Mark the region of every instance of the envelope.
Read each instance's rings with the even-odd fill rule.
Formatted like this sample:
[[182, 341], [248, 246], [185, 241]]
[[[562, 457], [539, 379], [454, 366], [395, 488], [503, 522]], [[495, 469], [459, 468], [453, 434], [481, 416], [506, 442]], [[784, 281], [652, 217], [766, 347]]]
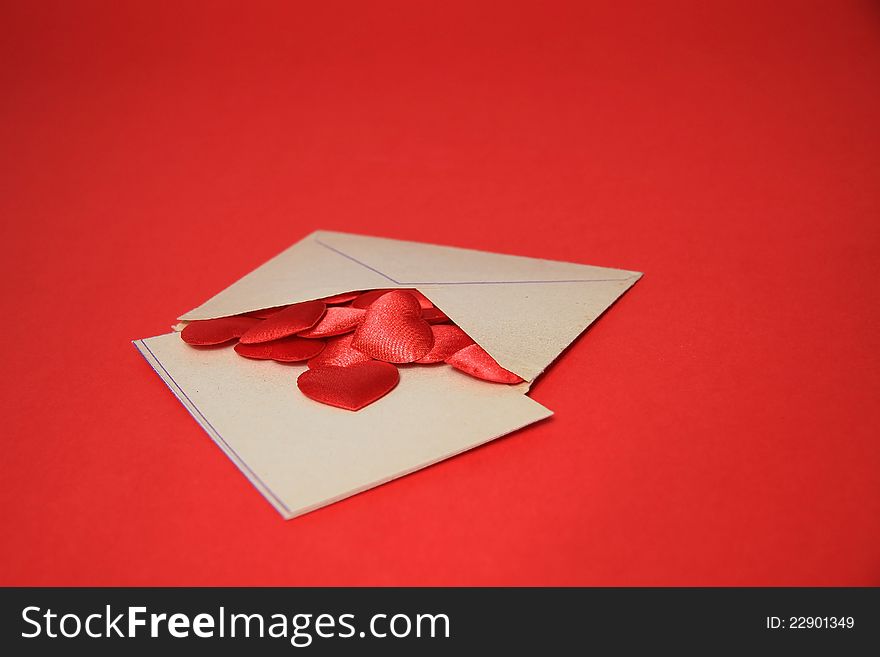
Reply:
[[383, 399], [355, 413], [313, 402], [296, 390], [296, 378], [307, 366], [243, 359], [231, 349], [192, 349], [175, 332], [133, 342], [136, 347], [201, 426], [251, 482], [286, 519], [294, 517], [448, 458], [550, 416], [552, 412], [525, 395], [531, 384], [575, 338], [642, 276], [638, 272], [320, 230], [301, 240], [198, 307], [178, 317], [183, 322], [221, 317], [359, 290], [386, 288], [415, 288], [425, 295], [502, 365], [525, 380], [521, 385], [507, 386], [476, 380], [448, 366], [400, 367], [400, 385]]

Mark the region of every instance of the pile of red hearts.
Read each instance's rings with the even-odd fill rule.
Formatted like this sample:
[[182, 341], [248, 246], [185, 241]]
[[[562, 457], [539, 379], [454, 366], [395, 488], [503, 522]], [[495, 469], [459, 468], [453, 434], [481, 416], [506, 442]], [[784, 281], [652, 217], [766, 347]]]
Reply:
[[503, 368], [440, 310], [417, 290], [373, 290], [351, 293], [229, 317], [191, 322], [181, 332], [182, 339], [189, 345], [204, 346], [224, 344], [237, 340], [234, 351], [247, 358], [285, 362], [307, 361], [309, 369], [298, 377], [297, 384], [301, 392], [313, 400], [348, 410], [359, 410], [390, 392], [400, 380], [396, 364], [427, 364], [446, 363], [467, 374], [489, 382], [512, 384], [523, 382], [519, 376]]

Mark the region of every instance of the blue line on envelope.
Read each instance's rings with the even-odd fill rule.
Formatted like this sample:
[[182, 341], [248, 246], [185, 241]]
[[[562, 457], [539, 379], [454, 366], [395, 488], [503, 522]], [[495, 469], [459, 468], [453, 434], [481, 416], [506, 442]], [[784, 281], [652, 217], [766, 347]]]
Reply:
[[564, 279], [542, 280], [514, 280], [492, 281], [435, 281], [431, 282], [423, 281], [407, 282], [399, 281], [370, 265], [316, 238], [314, 242], [377, 274], [398, 285], [487, 285], [510, 284], [531, 284], [593, 282], [612, 282], [632, 280], [634, 277], [606, 279]]
[[[139, 340], [140, 344], [148, 351], [158, 365], [165, 373], [169, 379], [198, 415], [203, 423], [207, 426], [230, 453], [234, 455], [240, 467], [247, 471], [253, 479], [257, 481], [274, 500], [286, 511], [288, 515], [292, 515], [291, 510], [257, 474], [253, 471], [236, 451], [229, 444], [209, 421], [176, 381], [149, 347], [143, 340]], [[152, 364], [145, 358], [145, 359], [152, 368]], [[176, 392], [172, 389], [172, 393]]]
[[326, 248], [380, 275], [392, 282], [396, 284], [407, 284], [396, 280], [373, 267], [329, 245], [321, 241], [316, 239], [317, 243]]

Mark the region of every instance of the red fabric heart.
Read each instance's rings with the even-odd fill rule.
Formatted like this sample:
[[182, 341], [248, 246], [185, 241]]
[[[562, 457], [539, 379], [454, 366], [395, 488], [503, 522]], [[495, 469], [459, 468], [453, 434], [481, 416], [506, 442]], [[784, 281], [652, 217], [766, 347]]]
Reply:
[[521, 383], [523, 379], [517, 375], [501, 367], [486, 351], [476, 344], [472, 344], [463, 348], [447, 358], [446, 362], [455, 368], [472, 376], [483, 380], [500, 383], [509, 384]]
[[[243, 357], [282, 362], [308, 361], [309, 370], [298, 377], [297, 385], [305, 395], [319, 402], [350, 410], [358, 410], [387, 394], [399, 382], [399, 373], [392, 363], [411, 363], [428, 364], [444, 362], [469, 375], [487, 381], [508, 384], [522, 383], [523, 379], [502, 367], [439, 309], [416, 290], [382, 290], [338, 294], [324, 299], [250, 312], [238, 316], [192, 322], [180, 333], [183, 340], [194, 345], [215, 345], [239, 338], [235, 351]], [[351, 305], [327, 307], [326, 303], [343, 304], [352, 300]]]
[[389, 290], [374, 290], [365, 292], [360, 295], [352, 302], [351, 307], [365, 309], [381, 296], [389, 292]]
[[181, 337], [186, 344], [200, 346], [221, 344], [238, 338], [254, 327], [262, 323], [262, 320], [248, 317], [236, 316], [205, 320], [191, 321], [181, 332]]
[[449, 317], [439, 309], [435, 307], [423, 309], [422, 314], [423, 319], [424, 319], [431, 324], [438, 324], [445, 323], [450, 321]]
[[330, 338], [326, 341], [326, 345], [320, 354], [309, 360], [308, 364], [309, 368], [315, 368], [325, 366], [347, 366], [359, 363], [372, 361], [372, 359], [362, 352], [352, 348], [351, 344], [353, 336], [350, 334]]
[[361, 323], [355, 331], [351, 346], [378, 360], [395, 363], [406, 363], [413, 362], [425, 356], [430, 350], [433, 344], [433, 335], [430, 325], [421, 318], [421, 308], [417, 299], [407, 291], [395, 290], [382, 295], [368, 307]]
[[234, 348], [239, 355], [249, 358], [261, 360], [274, 360], [280, 362], [294, 362], [307, 360], [316, 356], [323, 350], [324, 344], [323, 340], [308, 339], [296, 336], [292, 336], [273, 341], [251, 344], [237, 343]]
[[434, 304], [424, 295], [420, 292], [414, 289], [410, 289], [405, 291], [407, 291], [411, 294], [416, 297], [422, 309], [426, 309], [433, 308]]
[[392, 390], [399, 381], [399, 373], [395, 366], [385, 362], [371, 361], [345, 367], [327, 366], [305, 371], [297, 378], [297, 386], [304, 395], [316, 401], [343, 409], [356, 411], [377, 400]]
[[349, 292], [319, 299], [328, 305], [335, 304], [341, 304], [346, 303], [355, 299], [362, 293], [360, 292]]
[[242, 335], [240, 341], [246, 344], [265, 342], [280, 339], [298, 333], [314, 326], [322, 317], [326, 309], [325, 304], [321, 301], [310, 301], [292, 305], [274, 314]]
[[[381, 289], [366, 292], [357, 297], [352, 303], [352, 307], [357, 308], [366, 308], [379, 298], [393, 290]], [[408, 292], [418, 300], [421, 308], [424, 309], [432, 308], [433, 304], [429, 299], [415, 289], [407, 289], [403, 290], [397, 290]]]
[[288, 307], [285, 305], [266, 309], [262, 309], [245, 313], [241, 316], [256, 318], [261, 319], [266, 319]]
[[366, 311], [362, 309], [347, 307], [328, 307], [323, 317], [312, 327], [304, 331], [299, 332], [298, 335], [304, 338], [319, 338], [340, 335], [355, 330]]
[[469, 336], [457, 326], [445, 324], [446, 325], [435, 325], [431, 327], [434, 338], [434, 342], [433, 346], [427, 355], [416, 361], [417, 363], [422, 364], [438, 363], [444, 361], [458, 351], [469, 345], [474, 343], [473, 339]]

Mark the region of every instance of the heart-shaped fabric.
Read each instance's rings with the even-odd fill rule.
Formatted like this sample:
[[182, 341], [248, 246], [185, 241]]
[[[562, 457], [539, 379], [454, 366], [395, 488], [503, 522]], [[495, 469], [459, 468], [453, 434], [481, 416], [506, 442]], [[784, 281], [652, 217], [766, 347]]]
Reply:
[[240, 343], [236, 344], [234, 349], [239, 355], [249, 358], [261, 360], [272, 360], [280, 362], [296, 362], [310, 359], [318, 355], [324, 349], [324, 341], [320, 340], [303, 338], [296, 336], [292, 336], [273, 341], [250, 344]]
[[425, 356], [430, 350], [433, 344], [433, 334], [430, 326], [421, 316], [421, 308], [417, 299], [407, 291], [393, 290], [379, 297], [367, 309], [363, 319], [354, 334], [351, 346], [378, 360], [395, 363], [406, 363], [413, 362]]
[[446, 359], [447, 363], [465, 373], [480, 379], [497, 383], [514, 384], [524, 382], [521, 377], [501, 367], [486, 351], [476, 344], [472, 344], [456, 352]]
[[372, 360], [371, 358], [362, 352], [351, 347], [353, 335], [349, 334], [330, 338], [326, 340], [326, 345], [322, 351], [308, 362], [309, 368], [315, 368], [325, 366], [340, 366], [342, 367], [364, 362], [368, 362]]
[[340, 335], [355, 330], [366, 311], [362, 309], [347, 307], [328, 307], [323, 317], [312, 327], [304, 331], [299, 332], [298, 335], [304, 338], [320, 338]]
[[322, 318], [327, 306], [321, 301], [309, 301], [301, 303], [294, 304], [272, 315], [242, 335], [240, 341], [246, 344], [265, 342], [280, 339], [298, 333], [314, 326]]
[[[362, 293], [352, 302], [352, 307], [357, 308], [368, 308], [375, 301], [382, 296], [394, 290], [380, 289]], [[416, 298], [419, 302], [420, 307], [423, 309], [433, 308], [433, 304], [429, 299], [415, 289], [406, 289], [404, 290], [396, 290], [407, 292]]]
[[249, 330], [262, 323], [262, 320], [243, 316], [235, 316], [206, 320], [191, 321], [181, 332], [181, 337], [186, 344], [201, 346], [221, 344], [240, 337]]
[[423, 307], [422, 316], [429, 324], [436, 324], [445, 323], [450, 321], [449, 317], [439, 309], [435, 307], [425, 309]]
[[385, 362], [371, 361], [346, 367], [328, 366], [306, 370], [297, 378], [297, 386], [304, 395], [316, 401], [343, 409], [356, 411], [377, 400], [392, 390], [399, 382], [399, 373], [395, 366]]
[[245, 313], [241, 316], [256, 318], [261, 319], [266, 319], [271, 316], [281, 311], [289, 306], [284, 306], [274, 307], [272, 308], [262, 309]]
[[415, 362], [421, 364], [425, 364], [436, 363], [444, 361], [458, 351], [469, 345], [475, 341], [457, 326], [449, 324], [431, 326], [434, 338], [434, 344], [430, 351], [423, 357]]

